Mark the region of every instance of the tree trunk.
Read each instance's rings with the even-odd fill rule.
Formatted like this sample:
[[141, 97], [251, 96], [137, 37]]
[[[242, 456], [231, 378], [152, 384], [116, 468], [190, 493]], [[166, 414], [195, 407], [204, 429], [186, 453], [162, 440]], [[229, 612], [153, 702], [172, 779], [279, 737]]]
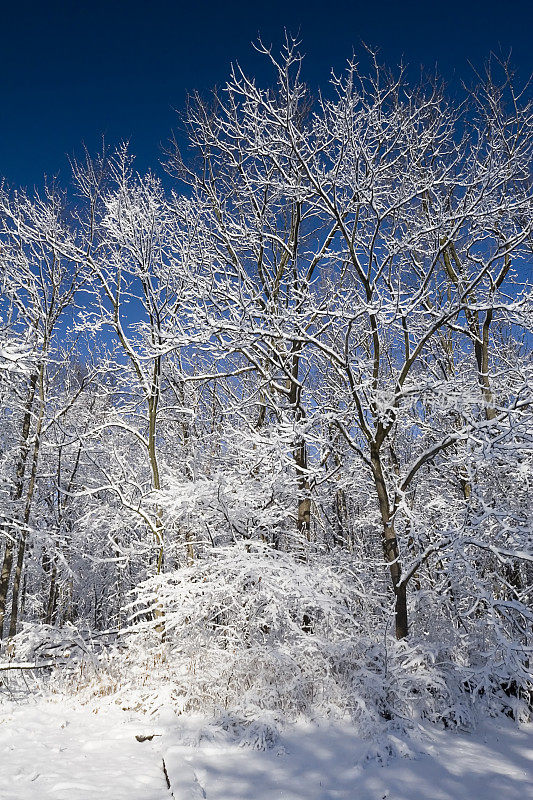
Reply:
[[383, 548], [385, 559], [389, 565], [390, 572], [395, 599], [395, 630], [397, 639], [405, 638], [408, 634], [408, 623], [406, 585], [402, 580], [402, 571], [399, 550], [394, 525], [394, 521], [391, 516], [389, 499], [381, 463], [379, 448], [375, 445], [371, 446], [371, 457], [372, 469], [383, 526]]
[[58, 593], [57, 588], [57, 568], [56, 557], [54, 556], [52, 563], [49, 592], [45, 615], [45, 624], [51, 625], [55, 617], [57, 602], [57, 597]]
[[311, 530], [311, 500], [309, 496], [309, 482], [307, 476], [307, 448], [304, 440], [300, 440], [297, 444], [294, 453], [298, 484], [298, 488], [300, 495], [297, 512], [297, 526], [299, 543], [310, 542]]
[[[38, 373], [31, 374], [22, 427], [20, 451], [15, 474], [15, 484], [13, 488], [11, 497], [12, 501], [19, 501], [23, 495], [24, 478], [29, 448], [28, 442], [31, 423], [31, 414], [37, 385]], [[9, 539], [7, 537], [0, 579], [0, 639], [3, 639], [3, 632], [9, 585], [14, 556], [15, 542], [14, 536], [15, 532], [12, 527]]]
[[36, 483], [42, 428], [44, 417], [44, 378], [45, 366], [42, 362], [39, 372], [39, 410], [35, 434], [35, 441], [33, 449], [31, 471], [26, 497], [23, 520], [23, 526], [20, 538], [13, 584], [11, 614], [9, 632], [9, 638], [15, 636], [17, 631], [20, 586], [26, 548], [28, 525], [30, 517], [33, 497]]
[[[304, 438], [298, 435], [294, 445], [293, 457], [295, 464], [299, 496], [297, 511], [297, 529], [299, 546], [310, 541], [311, 533], [311, 500], [309, 495], [308, 462], [307, 444]], [[289, 401], [294, 410], [295, 423], [301, 421], [305, 416], [300, 400], [301, 390], [298, 383], [300, 352], [300, 344], [296, 342], [292, 344], [291, 369], [291, 376], [289, 380]]]
[[15, 637], [17, 631], [18, 617], [19, 595], [27, 538], [27, 533], [24, 529], [20, 539], [13, 583], [11, 614], [9, 630], [9, 638]]

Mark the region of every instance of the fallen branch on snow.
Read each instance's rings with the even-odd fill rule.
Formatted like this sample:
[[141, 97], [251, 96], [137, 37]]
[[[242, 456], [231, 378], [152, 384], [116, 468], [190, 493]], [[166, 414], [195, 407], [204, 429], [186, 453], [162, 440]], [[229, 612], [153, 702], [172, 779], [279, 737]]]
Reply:
[[50, 667], [57, 666], [57, 662], [50, 661], [50, 662], [37, 663], [25, 662], [11, 662], [4, 664], [0, 664], [0, 671], [3, 671], [17, 669], [35, 669], [46, 668]]

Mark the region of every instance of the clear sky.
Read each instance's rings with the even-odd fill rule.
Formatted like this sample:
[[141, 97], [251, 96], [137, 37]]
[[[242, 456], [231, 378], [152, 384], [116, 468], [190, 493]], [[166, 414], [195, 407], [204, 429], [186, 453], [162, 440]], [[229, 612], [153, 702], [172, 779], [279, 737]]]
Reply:
[[250, 46], [260, 33], [266, 43], [280, 43], [284, 27], [300, 36], [306, 57], [304, 78], [313, 85], [326, 83], [332, 66], [339, 68], [362, 41], [380, 49], [382, 59], [393, 66], [403, 57], [414, 68], [439, 66], [442, 74], [453, 86], [471, 75], [468, 60], [479, 66], [491, 50], [513, 51], [513, 63], [524, 80], [532, 70], [533, 1], [529, 0], [461, 0], [390, 1], [386, 0], [296, 0], [288, 2], [190, 0], [105, 1], [45, 0], [0, 1], [0, 172], [11, 185], [38, 186], [44, 173], [68, 180], [68, 155], [79, 152], [82, 141], [94, 152], [103, 134], [110, 145], [129, 138], [139, 169], [158, 166], [162, 146], [177, 123], [176, 109], [182, 109], [190, 90], [205, 90], [226, 80], [231, 61], [237, 61], [261, 80], [268, 81], [264, 62]]

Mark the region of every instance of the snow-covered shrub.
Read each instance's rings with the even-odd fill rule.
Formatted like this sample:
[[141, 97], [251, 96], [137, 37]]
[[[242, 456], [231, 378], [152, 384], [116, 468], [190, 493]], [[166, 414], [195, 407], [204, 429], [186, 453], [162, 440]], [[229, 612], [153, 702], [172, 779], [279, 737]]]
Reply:
[[121, 659], [122, 648], [115, 631], [95, 633], [86, 628], [81, 628], [69, 623], [60, 628], [44, 624], [25, 622], [17, 635], [10, 640], [8, 649], [4, 651], [0, 663], [10, 667], [9, 671], [0, 671], [0, 700], [2, 692], [11, 697], [15, 693], [53, 695], [75, 695], [79, 703], [90, 703], [105, 696], [116, 695], [120, 687], [124, 687], [124, 674]]
[[41, 663], [71, 664], [82, 659], [92, 657], [91, 648], [81, 631], [75, 626], [69, 623], [60, 628], [49, 625], [28, 622], [24, 622], [20, 632], [10, 641], [10, 655], [16, 662]]
[[[495, 630], [480, 616], [466, 628], [453, 625], [444, 602], [439, 613], [422, 591], [411, 609], [414, 630], [408, 638], [398, 641], [393, 634], [393, 604], [381, 601], [382, 587], [377, 581], [373, 592], [362, 593], [361, 568], [353, 570], [353, 555], [336, 553], [334, 557], [321, 553], [306, 561], [255, 540], [208, 550], [190, 566], [151, 578], [138, 586], [129, 609], [132, 624], [118, 636], [102, 636], [67, 625], [62, 629], [26, 624], [14, 642], [17, 659], [27, 661], [53, 660], [58, 666], [32, 677], [43, 691], [75, 693], [79, 703], [101, 704], [103, 696], [122, 707], [155, 712], [169, 707], [179, 714], [199, 714], [216, 722], [244, 745], [265, 748], [275, 743], [280, 726], [302, 717], [309, 719], [349, 718], [363, 736], [383, 742], [400, 729], [416, 737], [416, 723], [424, 720], [441, 725], [471, 727], [482, 715], [513, 711], [515, 718], [524, 717], [520, 699], [505, 692], [514, 668], [506, 669], [502, 641], [496, 642]], [[11, 684], [20, 677], [9, 672]], [[423, 619], [431, 617], [433, 629]]]
[[[348, 556], [326, 564], [323, 553], [318, 563], [298, 561], [296, 557], [256, 541], [209, 550], [191, 566], [149, 579], [138, 587], [132, 609], [132, 626], [128, 636], [127, 671], [132, 680], [122, 701], [152, 710], [169, 702], [179, 713], [201, 712], [217, 716], [222, 724], [248, 739], [243, 731], [259, 723], [263, 733], [252, 736], [256, 744], [271, 739], [274, 725], [297, 718], [350, 717], [363, 735], [374, 736], [388, 726], [410, 727], [420, 719], [467, 726], [475, 720], [475, 704], [465, 682], [466, 673], [434, 638], [429, 636], [397, 641], [392, 634], [391, 609], [380, 604], [376, 595], [363, 596], [356, 572], [348, 566]], [[160, 609], [164, 609], [164, 637], [161, 633]]]
[[[256, 541], [208, 551], [191, 566], [150, 579], [138, 587], [136, 599], [132, 607], [134, 624], [130, 638], [131, 651], [139, 653], [163, 650], [165, 668], [171, 672], [176, 703], [181, 710], [230, 711], [252, 716], [273, 710], [292, 717], [304, 712], [317, 703], [326, 703], [335, 650], [342, 642], [351, 640], [358, 626], [358, 617], [362, 609], [354, 576], [346, 569], [300, 562], [291, 555]], [[158, 607], [164, 609], [165, 643], [161, 644], [152, 616]]]

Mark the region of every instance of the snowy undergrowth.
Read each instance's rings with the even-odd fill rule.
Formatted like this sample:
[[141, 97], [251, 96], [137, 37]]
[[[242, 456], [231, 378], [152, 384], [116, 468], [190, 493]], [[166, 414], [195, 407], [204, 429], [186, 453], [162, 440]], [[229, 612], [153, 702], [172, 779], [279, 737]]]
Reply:
[[381, 741], [375, 756], [384, 760], [398, 751], [396, 744], [409, 731], [413, 737], [420, 721], [461, 728], [474, 727], [480, 716], [511, 713], [518, 719], [528, 718], [524, 701], [504, 691], [506, 675], [496, 663], [468, 650], [475, 642], [456, 632], [440, 638], [438, 645], [428, 636], [397, 641], [390, 633], [390, 610], [364, 595], [353, 570], [344, 562], [313, 564], [255, 541], [209, 551], [190, 566], [152, 578], [140, 585], [130, 606], [131, 624], [110, 646], [102, 636], [90, 638], [71, 626], [60, 630], [27, 625], [16, 641], [16, 657], [34, 661], [53, 658], [61, 665], [50, 676], [34, 677], [43, 693], [74, 693], [81, 702], [99, 705], [103, 698], [123, 708], [155, 714], [170, 707], [178, 716], [201, 714], [245, 745], [260, 749], [274, 745], [284, 725], [301, 720], [349, 720], [361, 736]]

